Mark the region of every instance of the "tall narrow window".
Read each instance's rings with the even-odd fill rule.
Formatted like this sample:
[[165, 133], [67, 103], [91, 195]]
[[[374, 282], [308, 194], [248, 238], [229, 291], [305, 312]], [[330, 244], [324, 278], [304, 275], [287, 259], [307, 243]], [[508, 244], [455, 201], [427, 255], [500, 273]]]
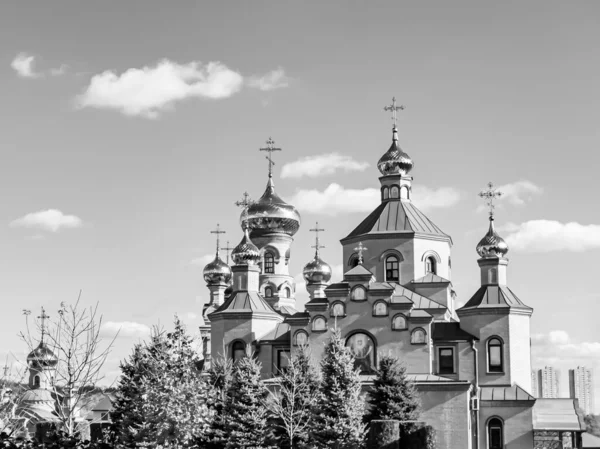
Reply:
[[491, 338], [488, 342], [488, 372], [495, 373], [501, 373], [504, 371], [503, 366], [503, 346], [501, 340], [497, 338]]
[[366, 298], [366, 291], [364, 287], [360, 286], [356, 286], [352, 291], [351, 294], [351, 298], [354, 300], [365, 300]]
[[345, 311], [344, 304], [340, 302], [337, 302], [332, 306], [331, 311], [331, 316], [334, 317], [341, 317], [345, 316]]
[[318, 316], [313, 319], [312, 326], [312, 330], [318, 332], [324, 332], [326, 329], [326, 321], [324, 317]]
[[290, 361], [290, 351], [288, 350], [279, 350], [278, 353], [277, 367], [280, 372], [284, 372], [288, 369]]
[[266, 286], [264, 292], [265, 292], [264, 296], [267, 298], [271, 298], [273, 295], [273, 291], [272, 287], [268, 286]]
[[233, 344], [232, 349], [232, 358], [234, 363], [235, 363], [241, 359], [246, 355], [246, 352], [244, 343], [240, 341], [237, 341]]
[[285, 298], [289, 298], [291, 296], [291, 292], [289, 287], [285, 287], [282, 291], [282, 296]]
[[437, 274], [436, 267], [436, 261], [434, 257], [430, 256], [426, 258], [426, 273], [428, 273]]
[[392, 325], [392, 329], [395, 330], [403, 330], [407, 329], [407, 327], [406, 318], [402, 315], [397, 315], [393, 318]]
[[399, 198], [399, 187], [396, 185], [395, 185], [390, 188], [390, 198], [395, 199]]
[[386, 282], [399, 282], [399, 261], [397, 256], [391, 255], [386, 258], [385, 264], [386, 266]]
[[503, 449], [503, 425], [501, 420], [497, 418], [491, 418], [488, 423], [488, 449]]
[[305, 346], [308, 342], [308, 334], [305, 332], [301, 330], [302, 331], [298, 331], [295, 335], [295, 344], [298, 346]]
[[264, 259], [264, 273], [267, 274], [273, 274], [274, 272], [274, 258], [273, 254], [269, 252], [265, 252]]
[[35, 376], [34, 379], [34, 387], [39, 388], [40, 386], [40, 378], [39, 376]]
[[389, 191], [387, 186], [382, 188], [382, 198], [383, 200], [387, 200], [389, 197]]
[[425, 330], [421, 328], [414, 329], [411, 335], [411, 343], [414, 344], [426, 344], [426, 334]]
[[454, 374], [455, 370], [454, 365], [454, 348], [438, 348], [439, 374]]

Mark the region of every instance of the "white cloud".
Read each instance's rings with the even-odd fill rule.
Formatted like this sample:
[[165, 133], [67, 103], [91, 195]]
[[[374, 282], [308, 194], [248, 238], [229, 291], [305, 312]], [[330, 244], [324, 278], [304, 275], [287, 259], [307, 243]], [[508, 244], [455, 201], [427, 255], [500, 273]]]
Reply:
[[[333, 182], [323, 192], [315, 189], [297, 191], [291, 201], [301, 212], [329, 215], [336, 215], [342, 213], [371, 212], [380, 202], [380, 190], [375, 188], [357, 189], [347, 189]], [[458, 190], [448, 187], [442, 187], [438, 189], [430, 189], [426, 187], [414, 187], [413, 192], [413, 199], [418, 208], [423, 210], [450, 207], [459, 202], [460, 196]]]
[[83, 222], [79, 217], [72, 215], [65, 215], [60, 210], [52, 209], [46, 210], [28, 214], [11, 222], [9, 226], [14, 227], [36, 228], [52, 232], [56, 232], [62, 229], [67, 229], [78, 228], [82, 226]]
[[497, 190], [503, 193], [501, 199], [506, 199], [511, 205], [523, 205], [527, 202], [531, 201], [533, 197], [542, 194], [543, 189], [530, 181], [524, 180], [499, 186]]
[[537, 252], [566, 251], [579, 252], [587, 250], [600, 248], [600, 225], [582, 225], [576, 222], [562, 223], [551, 220], [532, 220], [518, 225], [514, 224], [508, 224], [505, 228], [511, 233], [505, 238], [511, 248], [525, 252]]
[[14, 59], [11, 64], [11, 66], [17, 73], [20, 77], [29, 78], [36, 78], [41, 75], [37, 73], [34, 70], [35, 57], [26, 53], [19, 53]]
[[150, 335], [150, 327], [146, 325], [135, 322], [127, 321], [118, 322], [112, 321], [107, 321], [102, 324], [100, 331], [100, 336], [107, 338], [114, 338], [118, 332], [118, 337], [131, 338], [144, 338]]
[[109, 70], [93, 76], [85, 92], [78, 97], [78, 106], [83, 107], [92, 107], [106, 109], [116, 109], [129, 116], [141, 116], [155, 119], [163, 111], [170, 108], [177, 102], [189, 98], [223, 99], [232, 96], [242, 88], [243, 78], [241, 74], [228, 68], [219, 62], [211, 62], [205, 65], [195, 62], [180, 64], [165, 59], [153, 67], [131, 68], [119, 75]]
[[366, 162], [362, 162], [356, 161], [349, 156], [345, 156], [338, 153], [331, 153], [304, 157], [293, 162], [285, 164], [282, 168], [281, 175], [282, 178], [295, 178], [308, 177], [312, 178], [322, 176], [331, 175], [340, 169], [346, 172], [359, 171], [363, 171], [370, 165]]
[[570, 338], [567, 332], [560, 330], [556, 330], [545, 334], [534, 334], [531, 336], [534, 356], [539, 359], [555, 359], [559, 360], [574, 359], [588, 359], [593, 362], [600, 360], [600, 342], [577, 342]]
[[285, 74], [284, 68], [279, 67], [279, 68], [272, 71], [262, 76], [254, 76], [249, 78], [248, 83], [250, 87], [256, 88], [262, 91], [269, 91], [277, 89], [282, 88], [288, 87], [290, 82], [289, 78]]
[[191, 264], [197, 266], [203, 267], [214, 260], [215, 258], [215, 253], [210, 253], [197, 258], [192, 259], [190, 263]]

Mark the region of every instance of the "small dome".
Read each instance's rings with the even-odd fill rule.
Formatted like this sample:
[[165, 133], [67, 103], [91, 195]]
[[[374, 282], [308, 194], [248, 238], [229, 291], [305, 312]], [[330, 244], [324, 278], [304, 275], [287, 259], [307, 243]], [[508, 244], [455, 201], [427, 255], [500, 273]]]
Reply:
[[234, 249], [231, 254], [231, 256], [236, 265], [257, 265], [261, 258], [260, 252], [258, 248], [252, 243], [248, 234], [248, 229], [247, 226], [244, 232], [244, 236], [241, 241]]
[[488, 231], [478, 244], [476, 250], [480, 257], [484, 258], [495, 257], [504, 257], [507, 253], [509, 249], [505, 241], [497, 233], [494, 228], [494, 220], [493, 216], [490, 216], [490, 225]]
[[379, 171], [384, 175], [390, 175], [394, 174], [405, 175], [409, 173], [413, 167], [413, 162], [409, 155], [404, 152], [398, 145], [397, 127], [395, 125], [393, 131], [393, 141], [391, 146], [388, 150], [379, 160], [377, 164]]
[[34, 367], [54, 367], [59, 363], [57, 358], [50, 348], [49, 349], [43, 341], [28, 355], [27, 360], [29, 366]]
[[220, 258], [218, 253], [217, 253], [214, 260], [205, 266], [203, 273], [204, 280], [210, 285], [221, 284], [227, 284], [231, 281], [232, 273], [230, 267]]
[[312, 261], [305, 265], [303, 272], [303, 276], [305, 280], [308, 284], [315, 283], [327, 283], [331, 279], [332, 273], [331, 267], [319, 257], [318, 253], [316, 253]]
[[247, 223], [250, 229], [252, 236], [259, 236], [265, 234], [276, 232], [281, 232], [293, 236], [299, 229], [301, 220], [300, 215], [295, 207], [282, 200], [275, 192], [273, 181], [270, 175], [266, 190], [261, 198], [249, 206], [246, 212], [243, 212], [240, 220], [243, 225]]

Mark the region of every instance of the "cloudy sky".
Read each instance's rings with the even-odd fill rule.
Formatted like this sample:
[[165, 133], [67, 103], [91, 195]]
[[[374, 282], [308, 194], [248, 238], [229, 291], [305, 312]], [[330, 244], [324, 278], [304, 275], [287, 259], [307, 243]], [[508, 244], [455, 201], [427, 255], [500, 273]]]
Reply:
[[106, 321], [105, 334], [123, 328], [106, 370], [114, 374], [118, 361], [152, 324], [169, 323], [175, 312], [195, 327], [207, 292], [200, 272], [215, 243], [209, 231], [219, 222], [233, 245], [241, 238], [235, 202], [246, 189], [255, 199], [263, 192], [268, 164], [258, 150], [270, 135], [284, 151], [276, 155], [275, 177], [277, 192], [300, 209], [304, 222], [292, 249], [291, 271], [297, 275], [311, 256], [311, 226], [317, 220], [325, 228], [323, 257], [340, 273], [341, 239], [377, 205], [378, 173], [374, 164], [390, 144], [390, 116], [382, 110], [394, 96], [407, 108], [399, 114], [400, 144], [414, 158], [414, 202], [453, 238], [453, 282], [463, 303], [477, 290], [479, 280], [474, 247], [487, 228], [486, 213], [477, 194], [491, 180], [506, 193], [497, 208], [497, 223], [510, 245], [509, 286], [527, 304], [535, 308], [532, 324], [535, 368], [549, 363], [563, 370], [562, 392], [567, 394], [567, 369], [578, 365], [595, 366], [600, 387], [600, 334], [597, 326], [600, 298], [596, 280], [600, 253], [600, 212], [595, 184], [600, 140], [598, 2], [427, 2], [217, 2], [212, 5], [142, 1], [121, 3], [57, 1], [50, 4], [13, 0], [0, 5], [0, 188], [3, 206], [0, 211], [0, 296], [3, 302], [1, 356], [13, 360], [27, 352], [16, 335], [23, 326], [22, 310], [46, 306], [50, 315], [62, 301], [74, 301], [81, 288], [85, 304], [99, 304]]

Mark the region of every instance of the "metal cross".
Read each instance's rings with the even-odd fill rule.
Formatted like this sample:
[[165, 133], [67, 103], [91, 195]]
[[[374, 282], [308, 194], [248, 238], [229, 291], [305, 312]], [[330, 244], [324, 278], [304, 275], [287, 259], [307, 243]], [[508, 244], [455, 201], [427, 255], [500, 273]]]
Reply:
[[4, 377], [6, 378], [8, 375], [8, 371], [9, 373], [10, 367], [7, 365], [6, 364], [3, 368]]
[[402, 105], [398, 106], [396, 106], [396, 101], [395, 97], [393, 97], [392, 102], [393, 103], [389, 106], [384, 107], [384, 111], [391, 111], [392, 113], [392, 119], [394, 122], [394, 126], [396, 126], [397, 121], [397, 117], [396, 112], [400, 110], [404, 110], [406, 108]]
[[226, 255], [227, 263], [229, 266], [230, 258], [230, 251], [232, 251], [236, 248], [229, 247], [230, 242], [228, 240], [226, 243], [226, 247], [222, 248], [220, 248], [226, 251]]
[[281, 151], [281, 148], [275, 148], [274, 146], [275, 142], [270, 136], [269, 139], [266, 141], [267, 147], [258, 149], [261, 151], [265, 151], [268, 152], [268, 156], [266, 156], [266, 158], [269, 162], [269, 177], [273, 176], [272, 175], [272, 166], [276, 164], [275, 163], [272, 159], [272, 153], [275, 151]]
[[316, 250], [315, 254], [318, 256], [319, 252], [319, 249], [324, 248], [326, 247], [319, 244], [319, 232], [324, 230], [323, 228], [319, 228], [319, 224], [317, 221], [316, 224], [315, 228], [311, 229], [308, 230], [315, 233], [315, 244], [316, 245], [310, 246]]
[[234, 202], [236, 203], [234, 204], [243, 208], [243, 214], [246, 218], [247, 216], [247, 210], [250, 205], [254, 204], [254, 201], [250, 199], [248, 192], [244, 192], [243, 196], [243, 200]]
[[43, 306], [41, 309], [41, 315], [37, 317], [37, 318], [41, 320], [41, 341], [43, 342], [44, 337], [45, 333], [45, 320], [49, 318], [50, 318], [45, 312], [45, 310]]
[[359, 246], [353, 249], [358, 252], [358, 263], [361, 264], [363, 263], [363, 251], [367, 250], [369, 248], [364, 247], [362, 243], [363, 242], [359, 242]]
[[495, 205], [493, 203], [495, 199], [500, 197], [503, 193], [497, 190], [494, 186], [492, 182], [489, 182], [487, 186], [487, 190], [481, 191], [478, 195], [485, 200], [486, 204], [490, 209], [489, 214], [491, 218], [493, 218]]
[[220, 225], [218, 222], [216, 230], [210, 231], [210, 233], [215, 234], [216, 234], [216, 251], [217, 255], [219, 254], [220, 244], [220, 239], [219, 235], [221, 234], [225, 234], [227, 232], [225, 231], [220, 230]]

